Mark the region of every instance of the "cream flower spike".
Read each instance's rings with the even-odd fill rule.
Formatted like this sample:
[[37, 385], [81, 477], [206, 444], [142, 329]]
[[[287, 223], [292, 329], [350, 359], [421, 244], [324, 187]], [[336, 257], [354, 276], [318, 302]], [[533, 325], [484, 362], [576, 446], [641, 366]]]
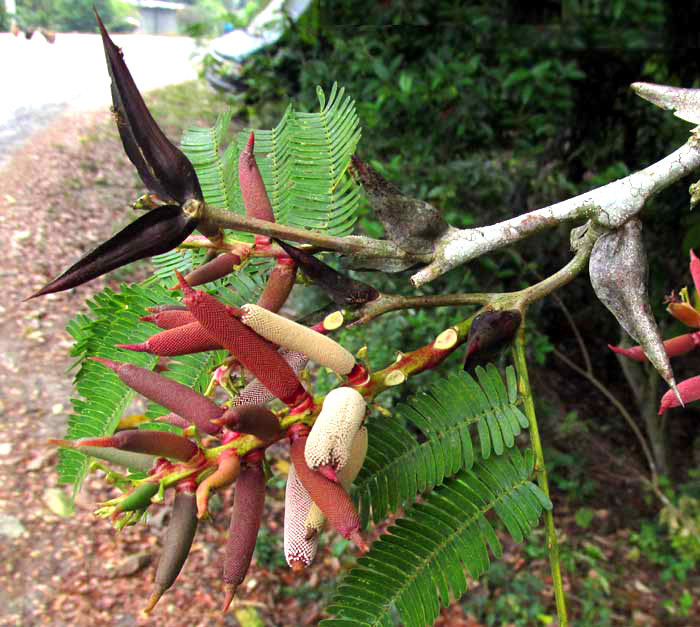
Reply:
[[342, 387], [332, 390], [325, 398], [321, 411], [314, 424], [308, 437], [304, 453], [307, 464], [312, 470], [317, 470], [333, 481], [339, 481], [335, 471], [344, 468], [351, 456], [351, 450], [355, 436], [362, 425], [366, 410], [366, 403], [361, 394], [352, 388], [346, 387]]
[[305, 354], [313, 361], [334, 371], [340, 375], [345, 375], [351, 372], [355, 364], [355, 358], [351, 353], [329, 337], [323, 335], [309, 328], [253, 304], [246, 304], [241, 307], [242, 314], [241, 321], [259, 335], [274, 343], [291, 351], [297, 351]]

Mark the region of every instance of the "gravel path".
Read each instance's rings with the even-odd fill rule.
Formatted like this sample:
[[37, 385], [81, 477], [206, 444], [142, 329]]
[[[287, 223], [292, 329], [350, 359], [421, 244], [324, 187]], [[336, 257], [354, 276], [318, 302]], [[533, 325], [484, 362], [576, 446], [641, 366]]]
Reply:
[[[63, 112], [93, 109], [111, 104], [110, 84], [100, 37], [95, 34], [58, 34], [54, 44], [49, 44], [38, 32], [31, 40], [0, 32], [0, 83], [3, 87], [0, 99], [0, 166], [7, 162], [10, 151]], [[196, 78], [196, 72], [190, 58], [195, 48], [193, 40], [188, 38], [145, 35], [114, 35], [113, 40], [124, 50], [124, 56], [136, 83], [142, 92], [159, 87], [182, 82]]]

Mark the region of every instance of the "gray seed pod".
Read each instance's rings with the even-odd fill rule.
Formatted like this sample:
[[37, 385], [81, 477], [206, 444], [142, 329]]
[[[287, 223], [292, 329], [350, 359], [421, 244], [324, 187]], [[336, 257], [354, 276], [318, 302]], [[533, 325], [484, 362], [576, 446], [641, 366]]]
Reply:
[[665, 381], [675, 390], [675, 381], [669, 359], [663, 345], [663, 341], [649, 305], [647, 284], [648, 266], [647, 259], [641, 236], [642, 223], [634, 217], [617, 229], [606, 233], [599, 237], [593, 247], [589, 262], [589, 274], [592, 286], [599, 300], [608, 308], [628, 334], [640, 344], [649, 360]]
[[246, 304], [241, 309], [243, 313], [241, 321], [257, 333], [271, 342], [292, 351], [302, 352], [315, 362], [331, 369], [340, 375], [348, 374], [355, 365], [355, 359], [352, 354], [332, 339], [293, 321], [278, 315], [256, 305]]
[[285, 558], [289, 566], [296, 570], [309, 565], [314, 559], [318, 545], [318, 535], [307, 540], [305, 522], [313, 502], [308, 492], [299, 481], [294, 465], [290, 464], [285, 496], [284, 533], [284, 550]]
[[[338, 479], [345, 490], [349, 492], [352, 484], [363, 466], [367, 451], [368, 445], [368, 430], [363, 426], [358, 431], [353, 440], [352, 446], [349, 458], [347, 462], [343, 467], [338, 469]], [[306, 532], [306, 537], [310, 538], [315, 535], [321, 532], [325, 524], [325, 517], [317, 505], [314, 502], [306, 518], [305, 528]]]
[[317, 469], [322, 466], [331, 466], [337, 470], [343, 468], [350, 458], [353, 441], [364, 419], [367, 404], [361, 394], [352, 388], [346, 387], [340, 387], [331, 391], [324, 400], [322, 409], [313, 426], [307, 440], [304, 453], [307, 464], [311, 469]]

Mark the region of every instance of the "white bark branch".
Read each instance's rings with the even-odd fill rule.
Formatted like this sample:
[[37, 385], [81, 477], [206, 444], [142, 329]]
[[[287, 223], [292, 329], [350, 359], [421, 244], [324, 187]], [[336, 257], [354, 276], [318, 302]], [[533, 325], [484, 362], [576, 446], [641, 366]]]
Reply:
[[488, 226], [469, 229], [450, 229], [437, 244], [433, 260], [410, 278], [412, 283], [417, 287], [429, 282], [446, 272], [483, 254], [507, 246], [546, 228], [555, 226], [563, 222], [578, 219], [590, 219], [607, 228], [617, 228], [639, 212], [650, 197], [687, 175], [700, 166], [700, 143], [695, 135], [691, 135], [690, 139], [681, 147], [668, 156], [640, 171], [596, 189], [558, 203], [517, 216], [508, 220]]

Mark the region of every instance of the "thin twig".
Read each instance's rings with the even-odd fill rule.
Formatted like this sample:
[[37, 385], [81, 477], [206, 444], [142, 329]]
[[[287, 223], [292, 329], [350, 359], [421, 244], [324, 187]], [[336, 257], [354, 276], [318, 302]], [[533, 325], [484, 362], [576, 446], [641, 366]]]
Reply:
[[657, 471], [655, 462], [652, 453], [641, 431], [631, 415], [620, 401], [590, 372], [588, 372], [579, 366], [563, 354], [557, 349], [553, 347], [553, 354], [571, 368], [585, 378], [605, 396], [615, 407], [632, 430], [639, 442], [648, 463], [652, 477], [652, 482], [657, 482]]

